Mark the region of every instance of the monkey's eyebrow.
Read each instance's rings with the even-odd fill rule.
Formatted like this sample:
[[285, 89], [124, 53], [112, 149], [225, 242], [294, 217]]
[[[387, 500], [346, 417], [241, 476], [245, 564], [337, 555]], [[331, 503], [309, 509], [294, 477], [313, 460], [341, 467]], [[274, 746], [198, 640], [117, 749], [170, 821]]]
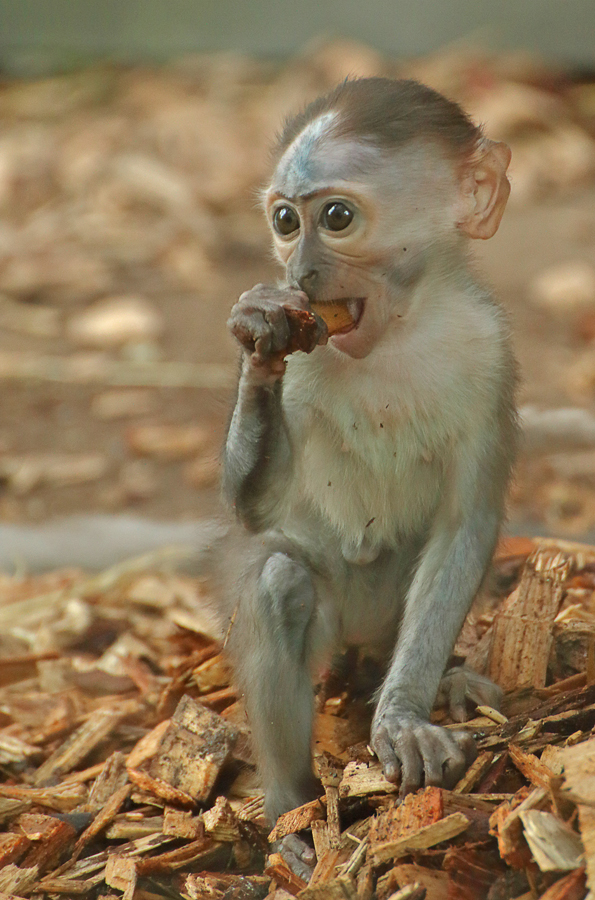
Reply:
[[294, 203], [299, 200], [303, 201], [307, 201], [313, 198], [333, 191], [334, 185], [330, 185], [302, 194], [288, 195], [284, 194], [279, 191], [273, 191], [270, 196], [272, 200], [286, 200]]

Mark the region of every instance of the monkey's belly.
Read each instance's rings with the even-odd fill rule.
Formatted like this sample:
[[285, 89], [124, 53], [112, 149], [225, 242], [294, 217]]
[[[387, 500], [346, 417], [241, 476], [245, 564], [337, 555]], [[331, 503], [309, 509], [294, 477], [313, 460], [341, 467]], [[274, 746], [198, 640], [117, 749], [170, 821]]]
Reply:
[[402, 538], [423, 532], [435, 510], [441, 494], [441, 468], [419, 457], [404, 459], [402, 455], [396, 458], [391, 446], [387, 453], [367, 463], [350, 453], [332, 453], [324, 440], [311, 439], [303, 455], [300, 484], [306, 497], [333, 529], [343, 549], [343, 555], [348, 561], [366, 565], [373, 560], [382, 547], [397, 547]]

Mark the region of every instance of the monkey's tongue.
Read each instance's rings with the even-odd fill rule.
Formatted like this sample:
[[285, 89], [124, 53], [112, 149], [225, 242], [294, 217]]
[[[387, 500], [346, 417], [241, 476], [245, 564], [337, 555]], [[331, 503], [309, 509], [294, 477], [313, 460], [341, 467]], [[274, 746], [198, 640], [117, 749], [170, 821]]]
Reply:
[[364, 298], [350, 298], [339, 302], [311, 302], [311, 307], [315, 314], [322, 318], [327, 326], [329, 336], [339, 333], [346, 333], [357, 327], [363, 313], [364, 303]]

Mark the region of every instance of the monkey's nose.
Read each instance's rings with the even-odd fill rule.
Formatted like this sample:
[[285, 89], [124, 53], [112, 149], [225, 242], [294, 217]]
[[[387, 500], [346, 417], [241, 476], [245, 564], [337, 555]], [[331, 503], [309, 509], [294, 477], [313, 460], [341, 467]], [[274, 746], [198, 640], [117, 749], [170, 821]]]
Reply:
[[316, 284], [318, 277], [318, 272], [316, 269], [312, 269], [304, 275], [297, 279], [300, 289], [307, 293], [313, 290]]

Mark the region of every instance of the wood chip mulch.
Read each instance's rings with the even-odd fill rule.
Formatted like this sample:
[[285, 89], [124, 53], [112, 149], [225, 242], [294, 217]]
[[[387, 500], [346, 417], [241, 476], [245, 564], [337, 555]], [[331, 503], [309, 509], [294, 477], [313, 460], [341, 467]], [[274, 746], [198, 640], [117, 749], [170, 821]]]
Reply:
[[[480, 706], [463, 726], [455, 725], [441, 706], [433, 713], [436, 723], [469, 730], [477, 738], [478, 758], [452, 791], [429, 786], [400, 802], [367, 746], [370, 711], [362, 686], [373, 664], [349, 656], [317, 694], [315, 764], [321, 780], [321, 798], [282, 817], [270, 834], [263, 817], [261, 792], [250, 748], [248, 723], [209, 613], [209, 584], [170, 573], [150, 558], [93, 576], [72, 569], [38, 577], [0, 575], [0, 898], [71, 898], [258, 900], [265, 897], [334, 900], [583, 900], [595, 886], [595, 548], [561, 542], [512, 539], [499, 546], [491, 584], [469, 613], [454, 655], [498, 682], [506, 692], [502, 712]], [[294, 832], [314, 845], [317, 861], [308, 884], [289, 869], [273, 842]]]

